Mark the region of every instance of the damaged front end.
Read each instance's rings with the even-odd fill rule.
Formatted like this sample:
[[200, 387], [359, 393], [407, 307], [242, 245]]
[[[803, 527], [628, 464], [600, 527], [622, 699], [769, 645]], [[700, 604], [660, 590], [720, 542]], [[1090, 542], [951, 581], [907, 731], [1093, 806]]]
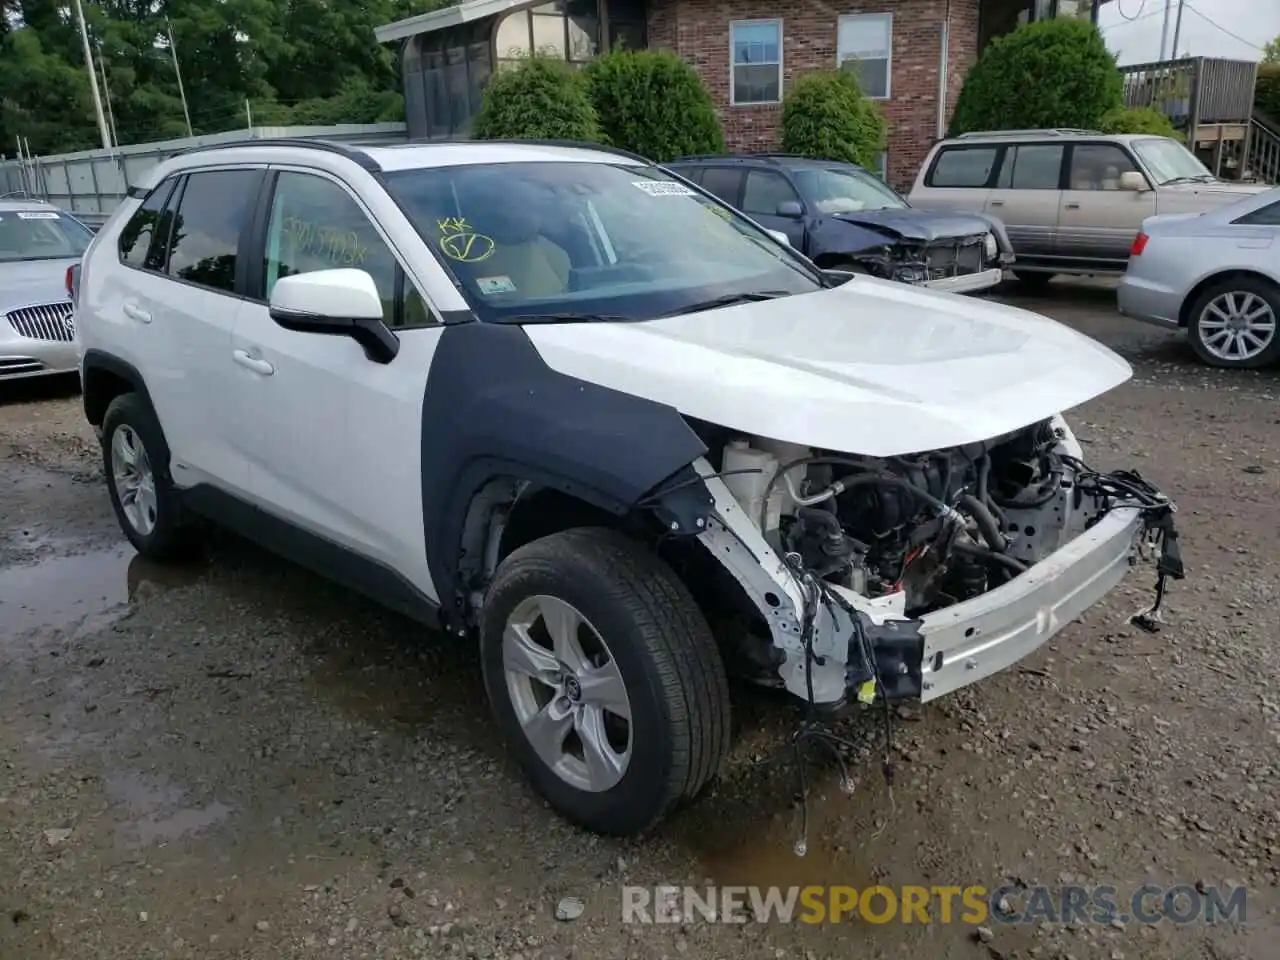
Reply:
[[[1096, 472], [1083, 463], [1079, 446], [1059, 416], [984, 442], [908, 456], [873, 458], [816, 450], [756, 437], [728, 436], [694, 465], [703, 482], [681, 490], [712, 502], [671, 517], [671, 528], [695, 531], [709, 552], [734, 576], [766, 624], [769, 634], [732, 637], [736, 672], [757, 683], [785, 689], [818, 708], [836, 709], [852, 701], [915, 699], [928, 702], [1006, 668], [1031, 653], [1110, 592], [1148, 551], [1155, 552], [1156, 594], [1152, 608], [1132, 618], [1142, 627], [1156, 630], [1166, 579], [1183, 577], [1172, 503], [1136, 472]], [[675, 508], [676, 490], [662, 498]]]
[[[1003, 231], [995, 224], [971, 223], [966, 231], [955, 233], [918, 223], [881, 222], [880, 218], [867, 215], [857, 219], [848, 214], [842, 221], [864, 230], [872, 230], [886, 238], [887, 242], [869, 246], [850, 255], [853, 262], [873, 276], [956, 293], [974, 292], [996, 286], [1003, 278], [1003, 271], [1014, 263], [1013, 249], [1003, 240]], [[939, 225], [944, 228], [952, 224], [947, 222]]]

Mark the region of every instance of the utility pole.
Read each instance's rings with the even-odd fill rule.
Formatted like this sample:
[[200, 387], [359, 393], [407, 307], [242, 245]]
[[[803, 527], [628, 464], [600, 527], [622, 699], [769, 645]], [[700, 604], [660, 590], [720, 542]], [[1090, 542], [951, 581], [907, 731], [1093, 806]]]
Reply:
[[252, 132], [253, 124], [251, 106], [250, 100], [246, 97], [245, 104], [247, 127]]
[[104, 55], [101, 41], [97, 39], [96, 44], [98, 51], [98, 63], [102, 73], [103, 93], [106, 108], [109, 127], [113, 146], [119, 147], [118, 135], [115, 125]]
[[1177, 10], [1173, 35], [1171, 59], [1178, 59], [1179, 55], [1178, 50], [1179, 39], [1184, 7], [1184, 0], [1178, 0]]
[[96, 118], [104, 149], [111, 149], [111, 139], [103, 109], [102, 101], [97, 79], [97, 74], [94, 64], [84, 15], [81, 0], [74, 0], [74, 8], [90, 82], [91, 93], [94, 103]]
[[188, 105], [176, 51], [176, 47], [170, 22], [166, 18], [167, 35], [172, 59], [183, 109], [186, 126], [189, 137], [193, 136], [193, 132]]

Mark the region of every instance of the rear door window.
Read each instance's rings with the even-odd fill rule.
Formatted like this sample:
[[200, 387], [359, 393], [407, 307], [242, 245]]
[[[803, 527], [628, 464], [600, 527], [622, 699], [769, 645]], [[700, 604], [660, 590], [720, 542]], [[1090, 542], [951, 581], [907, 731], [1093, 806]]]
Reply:
[[737, 207], [740, 203], [744, 180], [744, 170], [739, 167], [710, 167], [705, 169], [701, 183], [703, 188], [731, 206]]
[[1062, 166], [1065, 147], [1061, 144], [1025, 144], [1009, 147], [1006, 151], [997, 183], [997, 189], [1034, 190], [1058, 190], [1060, 186]]
[[780, 204], [787, 202], [800, 202], [800, 198], [793, 187], [782, 174], [771, 170], [753, 169], [747, 173], [741, 211], [753, 215], [777, 216]]
[[198, 171], [187, 176], [180, 195], [168, 258], [167, 273], [175, 279], [200, 285], [219, 292], [234, 293], [236, 286], [236, 274], [240, 241], [257, 194], [261, 171], [248, 169]]
[[987, 186], [997, 159], [998, 146], [972, 146], [968, 147], [947, 147], [939, 152], [927, 179], [927, 186], [942, 188], [983, 188]]

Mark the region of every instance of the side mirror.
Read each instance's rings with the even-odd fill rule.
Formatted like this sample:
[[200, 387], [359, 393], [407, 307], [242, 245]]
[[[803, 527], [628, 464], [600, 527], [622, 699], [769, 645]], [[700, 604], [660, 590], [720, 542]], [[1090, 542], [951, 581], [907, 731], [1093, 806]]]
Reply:
[[384, 364], [395, 358], [399, 350], [399, 340], [383, 321], [383, 303], [371, 275], [360, 269], [340, 268], [322, 270], [283, 277], [274, 284], [270, 297], [269, 312], [271, 319], [284, 328], [298, 332], [348, 336], [361, 345], [370, 360]]
[[770, 229], [765, 231], [780, 243], [786, 246], [790, 246], [790, 241], [788, 235], [784, 232]]
[[800, 219], [803, 215], [803, 206], [797, 201], [784, 201], [777, 206], [776, 216], [794, 219]]
[[1146, 180], [1142, 174], [1136, 171], [1126, 171], [1120, 175], [1119, 182], [1120, 189], [1135, 192], [1147, 192], [1148, 188]]

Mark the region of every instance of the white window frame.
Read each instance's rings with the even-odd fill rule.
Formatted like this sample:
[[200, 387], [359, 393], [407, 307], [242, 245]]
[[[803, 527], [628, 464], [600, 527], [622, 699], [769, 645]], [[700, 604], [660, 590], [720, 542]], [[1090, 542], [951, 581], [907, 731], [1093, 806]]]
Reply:
[[863, 90], [864, 95], [873, 100], [889, 100], [892, 96], [893, 45], [894, 35], [894, 14], [887, 12], [859, 13], [842, 15], [837, 18], [836, 59], [837, 69], [841, 69], [844, 57], [840, 48], [840, 25], [847, 21], [860, 20], [874, 20], [884, 22], [887, 26], [887, 50], [884, 58], [886, 63], [885, 78], [885, 92], [883, 96], [874, 96]]
[[[782, 102], [783, 94], [783, 69], [784, 51], [783, 46], [784, 30], [782, 18], [764, 18], [731, 20], [729, 24], [729, 106], [758, 106], [775, 105]], [[778, 59], [777, 63], [778, 91], [777, 99], [741, 103], [737, 102], [736, 83], [735, 40], [735, 29], [742, 26], [757, 26], [766, 24], [776, 26], [778, 39]]]

